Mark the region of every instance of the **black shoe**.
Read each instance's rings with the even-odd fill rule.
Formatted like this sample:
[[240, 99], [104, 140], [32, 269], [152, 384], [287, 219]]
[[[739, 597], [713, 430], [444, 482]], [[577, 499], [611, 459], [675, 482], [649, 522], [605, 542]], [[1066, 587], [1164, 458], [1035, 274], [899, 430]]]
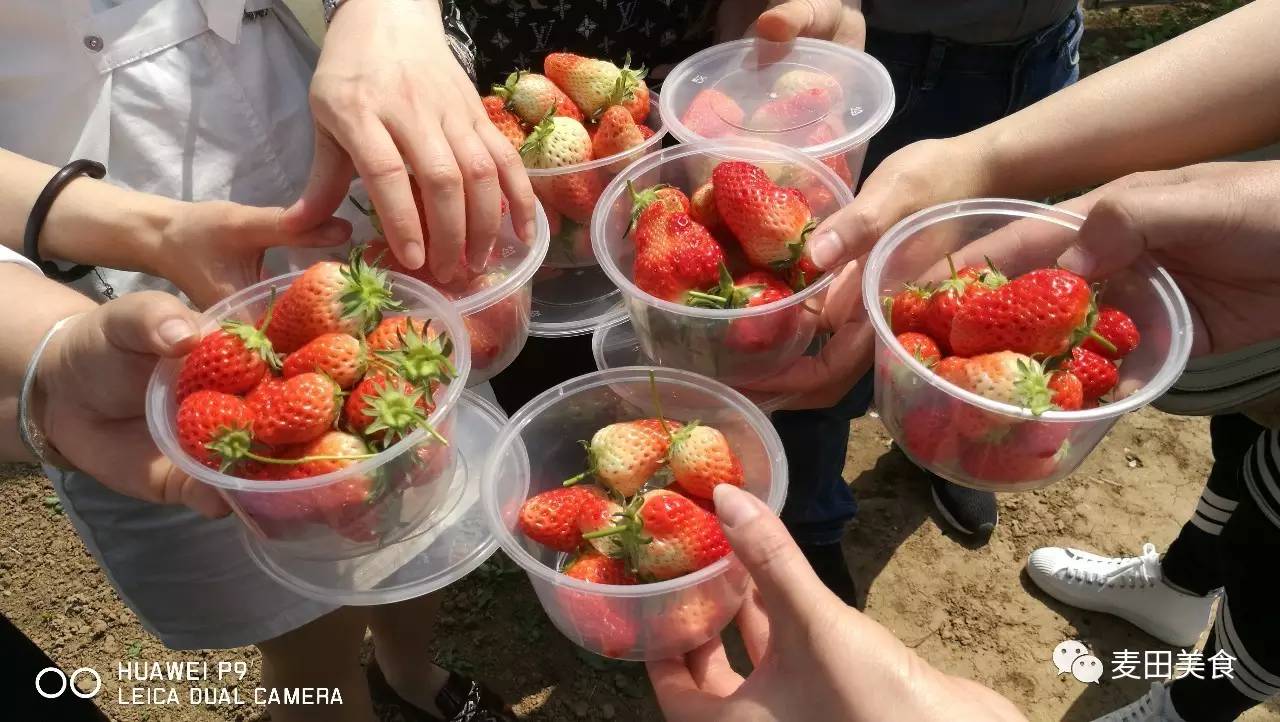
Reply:
[[371, 660], [366, 671], [372, 699], [377, 707], [395, 707], [404, 719], [410, 722], [515, 722], [515, 717], [509, 713], [507, 705], [494, 693], [475, 680], [468, 680], [451, 671], [445, 684], [435, 699], [436, 705], [447, 717], [441, 718], [431, 714], [412, 704], [393, 689], [381, 671], [376, 661]]
[[991, 535], [998, 522], [998, 511], [994, 493], [971, 489], [954, 484], [937, 476], [933, 476], [931, 489], [933, 500], [940, 514], [947, 523], [957, 531], [978, 541], [984, 543]]
[[821, 581], [847, 605], [859, 608], [856, 586], [849, 572], [841, 543], [815, 545], [801, 544], [800, 548]]

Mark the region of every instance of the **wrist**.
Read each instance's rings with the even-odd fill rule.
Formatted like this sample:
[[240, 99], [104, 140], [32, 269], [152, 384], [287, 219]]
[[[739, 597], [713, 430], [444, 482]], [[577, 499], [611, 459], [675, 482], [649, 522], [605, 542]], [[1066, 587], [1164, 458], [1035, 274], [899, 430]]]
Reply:
[[41, 250], [44, 257], [51, 260], [86, 264], [158, 275], [156, 264], [163, 259], [160, 253], [165, 230], [170, 224], [181, 202], [149, 194], [119, 188], [103, 182], [82, 179], [73, 182], [51, 208], [41, 235]]

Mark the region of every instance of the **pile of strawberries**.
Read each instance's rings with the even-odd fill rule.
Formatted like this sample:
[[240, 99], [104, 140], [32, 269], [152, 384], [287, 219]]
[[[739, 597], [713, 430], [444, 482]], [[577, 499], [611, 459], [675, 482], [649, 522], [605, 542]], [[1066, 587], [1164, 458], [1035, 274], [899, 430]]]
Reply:
[[[345, 469], [419, 429], [427, 429], [441, 444], [446, 443], [427, 422], [439, 392], [455, 378], [451, 339], [428, 320], [384, 314], [402, 310], [384, 270], [363, 261], [362, 248], [355, 248], [348, 262], [324, 261], [312, 265], [275, 300], [256, 324], [225, 320], [219, 329], [205, 336], [182, 362], [175, 387], [177, 435], [182, 449], [201, 464], [241, 478], [268, 481], [306, 478]], [[273, 507], [253, 510], [266, 517], [349, 522], [387, 490], [376, 473], [304, 492], [244, 496], [245, 503]]]
[[[635, 249], [633, 280], [642, 291], [662, 300], [695, 307], [723, 309], [753, 308], [788, 298], [821, 275], [805, 253], [806, 239], [816, 223], [803, 190], [777, 185], [762, 168], [747, 162], [727, 161], [714, 166], [709, 180], [688, 195], [673, 186], [658, 185], [637, 192], [633, 187], [632, 233]], [[735, 320], [724, 342], [736, 351], [757, 352], [775, 348], [794, 328], [794, 318], [764, 315]]]
[[[1120, 361], [1139, 346], [1140, 334], [1132, 319], [1118, 308], [1097, 305], [1095, 291], [1084, 278], [1061, 268], [1041, 268], [1009, 280], [990, 263], [956, 269], [949, 257], [950, 277], [936, 285], [912, 286], [883, 299], [885, 316], [901, 345], [934, 373], [958, 387], [993, 400], [1025, 408], [1037, 415], [1049, 410], [1074, 411], [1103, 404], [1118, 382]], [[989, 481], [1028, 481], [1049, 476], [1068, 449], [1073, 423], [1023, 423], [958, 402], [938, 404], [934, 394], [929, 403], [910, 405], [909, 380], [886, 379], [906, 398], [907, 411], [902, 419], [904, 447], [922, 463], [958, 463], [966, 474]]]
[[696, 421], [684, 424], [659, 417], [614, 423], [597, 430], [588, 444], [588, 470], [566, 481], [565, 486], [538, 494], [524, 501], [519, 514], [519, 527], [529, 539], [556, 551], [572, 554], [561, 570], [566, 576], [601, 584], [626, 585], [671, 579], [699, 570], [727, 554], [729, 548], [711, 504], [712, 491], [717, 484], [743, 485], [743, 467], [722, 432]]
[[[607, 60], [589, 58], [570, 53], [551, 53], [544, 59], [544, 75], [522, 70], [513, 72], [502, 85], [494, 85], [492, 94], [481, 99], [490, 119], [519, 152], [526, 167], [533, 169], [562, 168], [616, 155], [639, 146], [655, 134], [646, 124], [650, 111], [650, 93], [644, 79], [646, 70], [629, 68], [629, 59], [620, 67]], [[602, 168], [532, 177], [531, 181], [548, 215], [552, 238], [551, 260], [568, 264], [589, 263], [593, 258], [587, 224], [608, 179], [633, 159], [625, 158]]]

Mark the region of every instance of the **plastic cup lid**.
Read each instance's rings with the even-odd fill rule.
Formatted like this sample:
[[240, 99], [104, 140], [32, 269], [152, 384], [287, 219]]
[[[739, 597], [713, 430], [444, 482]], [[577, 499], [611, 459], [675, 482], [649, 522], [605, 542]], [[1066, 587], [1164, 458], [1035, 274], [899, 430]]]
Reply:
[[556, 268], [542, 267], [534, 277], [532, 292], [530, 335], [545, 338], [563, 338], [591, 333], [599, 325], [617, 320], [625, 315], [620, 291], [599, 265], [575, 268]]
[[887, 70], [870, 55], [832, 42], [803, 38], [787, 43], [776, 43], [750, 38], [716, 45], [694, 54], [674, 68], [664, 82], [659, 108], [665, 125], [680, 142], [729, 137], [753, 137], [783, 144], [820, 159], [840, 154], [864, 144], [888, 122], [895, 105], [893, 85]]
[[[629, 316], [617, 319], [613, 319], [595, 328], [592, 339], [592, 348], [597, 368], [602, 371], [614, 368], [655, 365], [642, 350]], [[767, 414], [777, 410], [788, 401], [794, 398], [796, 394], [760, 392], [743, 389], [735, 389]]]
[[470, 390], [460, 398], [452, 441], [457, 447], [455, 473], [446, 503], [424, 523], [429, 530], [361, 557], [345, 560], [304, 560], [275, 553], [246, 529], [241, 534], [250, 557], [272, 578], [301, 596], [342, 605], [365, 606], [387, 604], [416, 598], [447, 586], [479, 567], [497, 548], [497, 542], [489, 527], [479, 498], [480, 478], [493, 441], [508, 419], [499, 408]]

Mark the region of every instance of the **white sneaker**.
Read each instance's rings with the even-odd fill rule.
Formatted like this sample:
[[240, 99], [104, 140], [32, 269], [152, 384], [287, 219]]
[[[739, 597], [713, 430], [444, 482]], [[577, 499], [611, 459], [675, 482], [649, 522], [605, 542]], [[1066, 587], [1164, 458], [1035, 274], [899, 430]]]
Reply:
[[1160, 683], [1153, 683], [1151, 690], [1140, 699], [1122, 708], [1098, 718], [1093, 722], [1185, 722], [1173, 708], [1167, 686]]
[[1030, 578], [1044, 591], [1056, 599], [1079, 608], [1109, 613], [1121, 617], [1169, 645], [1190, 648], [1207, 627], [1214, 598], [1191, 595], [1175, 590], [1163, 580], [1159, 555], [1152, 544], [1145, 544], [1140, 557], [1104, 557], [1071, 548], [1049, 547], [1037, 549], [1028, 557], [1027, 570]]

